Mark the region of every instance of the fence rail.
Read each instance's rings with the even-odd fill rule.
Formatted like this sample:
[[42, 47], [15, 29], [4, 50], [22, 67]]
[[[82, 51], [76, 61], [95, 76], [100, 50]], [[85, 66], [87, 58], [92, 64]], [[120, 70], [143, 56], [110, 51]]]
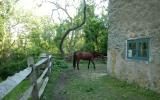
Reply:
[[21, 96], [20, 100], [26, 100], [31, 97], [34, 100], [39, 100], [41, 97], [44, 91], [49, 79], [49, 74], [51, 73], [52, 61], [52, 56], [50, 55], [45, 54], [41, 54], [40, 59], [37, 63], [34, 64], [34, 60], [33, 57], [29, 57], [27, 61], [28, 65], [28, 67], [27, 68], [23, 70], [18, 73], [14, 74], [13, 76], [9, 77], [4, 81], [0, 83], [0, 100], [2, 99], [8, 94], [12, 91], [14, 91], [14, 88], [17, 86], [24, 80], [29, 76], [31, 83], [32, 83], [30, 87], [24, 92], [22, 98]]

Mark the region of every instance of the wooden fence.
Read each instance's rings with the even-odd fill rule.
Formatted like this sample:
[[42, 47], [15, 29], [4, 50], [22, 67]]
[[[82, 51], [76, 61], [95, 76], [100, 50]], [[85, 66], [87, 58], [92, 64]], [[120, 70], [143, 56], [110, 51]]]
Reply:
[[20, 84], [23, 80], [29, 77], [32, 84], [31, 85], [23, 94], [24, 95], [20, 97], [19, 100], [26, 100], [31, 97], [32, 99], [33, 100], [39, 100], [42, 95], [47, 84], [49, 79], [49, 75], [51, 72], [52, 62], [51, 58], [53, 57], [51, 55], [41, 54], [40, 59], [37, 63], [34, 64], [34, 60], [33, 57], [29, 57], [27, 61], [28, 65], [28, 67], [27, 68], [12, 76], [7, 78], [6, 80], [0, 83], [0, 100], [2, 99], [8, 94], [12, 91], [14, 91], [14, 88]]

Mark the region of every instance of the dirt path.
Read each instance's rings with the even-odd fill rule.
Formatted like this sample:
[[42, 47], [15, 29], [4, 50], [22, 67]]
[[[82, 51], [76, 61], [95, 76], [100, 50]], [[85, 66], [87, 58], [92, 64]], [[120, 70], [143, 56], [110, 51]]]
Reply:
[[54, 96], [53, 100], [67, 100], [67, 98], [65, 94], [66, 94], [66, 92], [64, 88], [65, 86], [68, 82], [70, 78], [70, 76], [73, 72], [73, 70], [69, 69], [67, 71], [66, 69], [63, 73], [62, 71], [61, 74], [58, 80], [57, 79], [57, 83], [53, 92], [53, 98]]
[[[89, 75], [90, 72], [90, 74], [93, 73], [91, 74], [100, 73], [106, 74], [106, 72], [103, 72], [105, 71], [101, 69], [101, 71], [98, 67], [95, 72], [92, 68], [89, 70], [87, 69], [86, 65], [81, 65], [84, 67], [81, 67], [79, 71], [77, 70], [73, 70], [72, 68], [66, 69], [68, 70], [64, 70], [63, 73], [62, 71], [56, 83], [55, 88], [53, 91], [53, 98], [54, 96], [53, 100], [69, 100], [67, 96], [67, 91], [69, 90], [65, 90], [66, 87], [71, 80], [74, 80], [75, 76], [77, 79], [83, 80], [82, 81], [87, 79], [90, 78], [96, 78], [96, 76], [99, 77], [96, 75]], [[93, 76], [94, 77], [89, 77], [89, 76]]]

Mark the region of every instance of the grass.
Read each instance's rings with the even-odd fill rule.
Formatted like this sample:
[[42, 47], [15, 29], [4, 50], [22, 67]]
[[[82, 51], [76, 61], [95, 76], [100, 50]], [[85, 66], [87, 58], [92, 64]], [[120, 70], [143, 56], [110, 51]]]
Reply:
[[124, 99], [125, 100], [131, 100], [129, 99], [135, 100], [139, 99], [140, 100], [158, 100], [160, 97], [160, 95], [154, 92], [140, 87], [135, 84], [129, 84], [123, 81], [120, 81], [114, 78], [107, 76], [109, 77], [105, 77], [104, 79], [104, 83], [106, 81], [108, 81], [108, 84], [106, 85], [111, 86], [111, 89], [115, 92], [119, 92], [118, 94], [121, 96], [122, 100]]
[[42, 97], [41, 100], [51, 100], [53, 97], [54, 99], [53, 95], [53, 91], [55, 87], [55, 83], [56, 84], [59, 77], [62, 71], [63, 70], [64, 70], [68, 67], [63, 60], [56, 60], [55, 58], [54, 64], [54, 68], [53, 66], [52, 73], [50, 74], [50, 78], [46, 88]]
[[[91, 65], [90, 70], [87, 70], [87, 64], [89, 64], [84, 62], [80, 64], [80, 71], [75, 70], [77, 71], [70, 72], [73, 74], [71, 75], [70, 76], [69, 80], [66, 85], [65, 83], [64, 90], [61, 92], [65, 92], [59, 95], [65, 96], [67, 100], [160, 100], [160, 94], [154, 92], [150, 90], [145, 89], [140, 87], [135, 84], [129, 84], [124, 81], [120, 81], [115, 78], [111, 77], [110, 76], [106, 74], [106, 64], [96, 63], [96, 71], [93, 70], [93, 65]], [[50, 79], [49, 81], [42, 97], [41, 100], [54, 100], [54, 97], [53, 92], [57, 83], [57, 81], [61, 73], [65, 73], [66, 72], [65, 70], [71, 69], [72, 65], [71, 63], [68, 64], [69, 68], [67, 66], [62, 60], [55, 61], [54, 66], [54, 67], [51, 74], [50, 75]], [[15, 90], [8, 95], [6, 96], [4, 100], [16, 100], [21, 96], [22, 92], [22, 91], [26, 90], [27, 87], [29, 83], [26, 80], [20, 84]], [[67, 72], [66, 75], [68, 75]], [[19, 94], [19, 96], [16, 95]]]
[[4, 97], [4, 100], [19, 100], [20, 98], [23, 94], [29, 87], [30, 85], [30, 81], [29, 80], [25, 80], [23, 81], [13, 90], [7, 95]]
[[49, 99], [53, 98], [53, 90], [56, 83], [56, 81], [58, 78], [60, 74], [61, 70], [60, 68], [55, 68], [53, 72], [54, 73], [51, 73], [49, 81], [43, 95], [41, 99], [42, 100], [51, 100]]
[[[69, 83], [66, 85], [65, 89], [67, 97], [68, 100], [160, 100], [160, 94], [154, 92], [143, 88], [141, 88], [134, 84], [129, 84], [123, 81], [120, 81], [114, 78], [107, 75], [104, 75], [97, 78], [96, 77], [95, 72], [97, 75], [101, 73], [92, 71], [88, 73], [88, 72], [84, 70], [87, 65], [88, 64], [81, 64], [81, 70], [80, 74], [78, 75], [73, 75]], [[103, 64], [97, 64], [97, 67], [104, 66], [99, 69], [104, 68], [105, 68], [105, 65]], [[85, 66], [84, 69], [82, 66]], [[85, 76], [87, 77], [84, 77]]]
[[130, 85], [124, 82], [120, 81], [117, 80], [108, 76], [104, 76], [100, 78], [95, 80], [89, 79], [91, 80], [74, 79], [68, 84], [66, 88], [67, 92], [68, 100], [158, 100], [160, 99], [160, 95], [152, 91], [141, 88], [134, 85]]

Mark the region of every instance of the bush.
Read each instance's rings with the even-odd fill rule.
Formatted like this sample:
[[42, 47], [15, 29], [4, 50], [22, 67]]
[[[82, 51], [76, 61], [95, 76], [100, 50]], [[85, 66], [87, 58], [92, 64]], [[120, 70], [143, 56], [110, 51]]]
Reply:
[[64, 68], [62, 69], [68, 68], [68, 67], [67, 63], [63, 60], [56, 60], [55, 58], [54, 63], [54, 65], [57, 67]]
[[5, 80], [8, 76], [12, 76], [14, 73], [18, 72], [23, 69], [27, 67], [27, 58], [28, 56], [32, 56], [35, 58], [33, 59], [37, 59], [35, 61], [37, 60], [41, 51], [40, 48], [36, 47], [34, 48], [28, 48], [25, 50], [17, 48], [18, 49], [12, 49], [8, 54], [10, 55], [5, 56], [1, 56], [0, 59], [0, 80]]
[[27, 59], [22, 58], [24, 59], [19, 60], [15, 59], [10, 60], [12, 59], [6, 61], [2, 63], [1, 63], [0, 67], [1, 65], [0, 70], [0, 76], [2, 79], [3, 80], [7, 78], [8, 76], [12, 76], [14, 73], [18, 72], [23, 69], [27, 67], [26, 60]]

